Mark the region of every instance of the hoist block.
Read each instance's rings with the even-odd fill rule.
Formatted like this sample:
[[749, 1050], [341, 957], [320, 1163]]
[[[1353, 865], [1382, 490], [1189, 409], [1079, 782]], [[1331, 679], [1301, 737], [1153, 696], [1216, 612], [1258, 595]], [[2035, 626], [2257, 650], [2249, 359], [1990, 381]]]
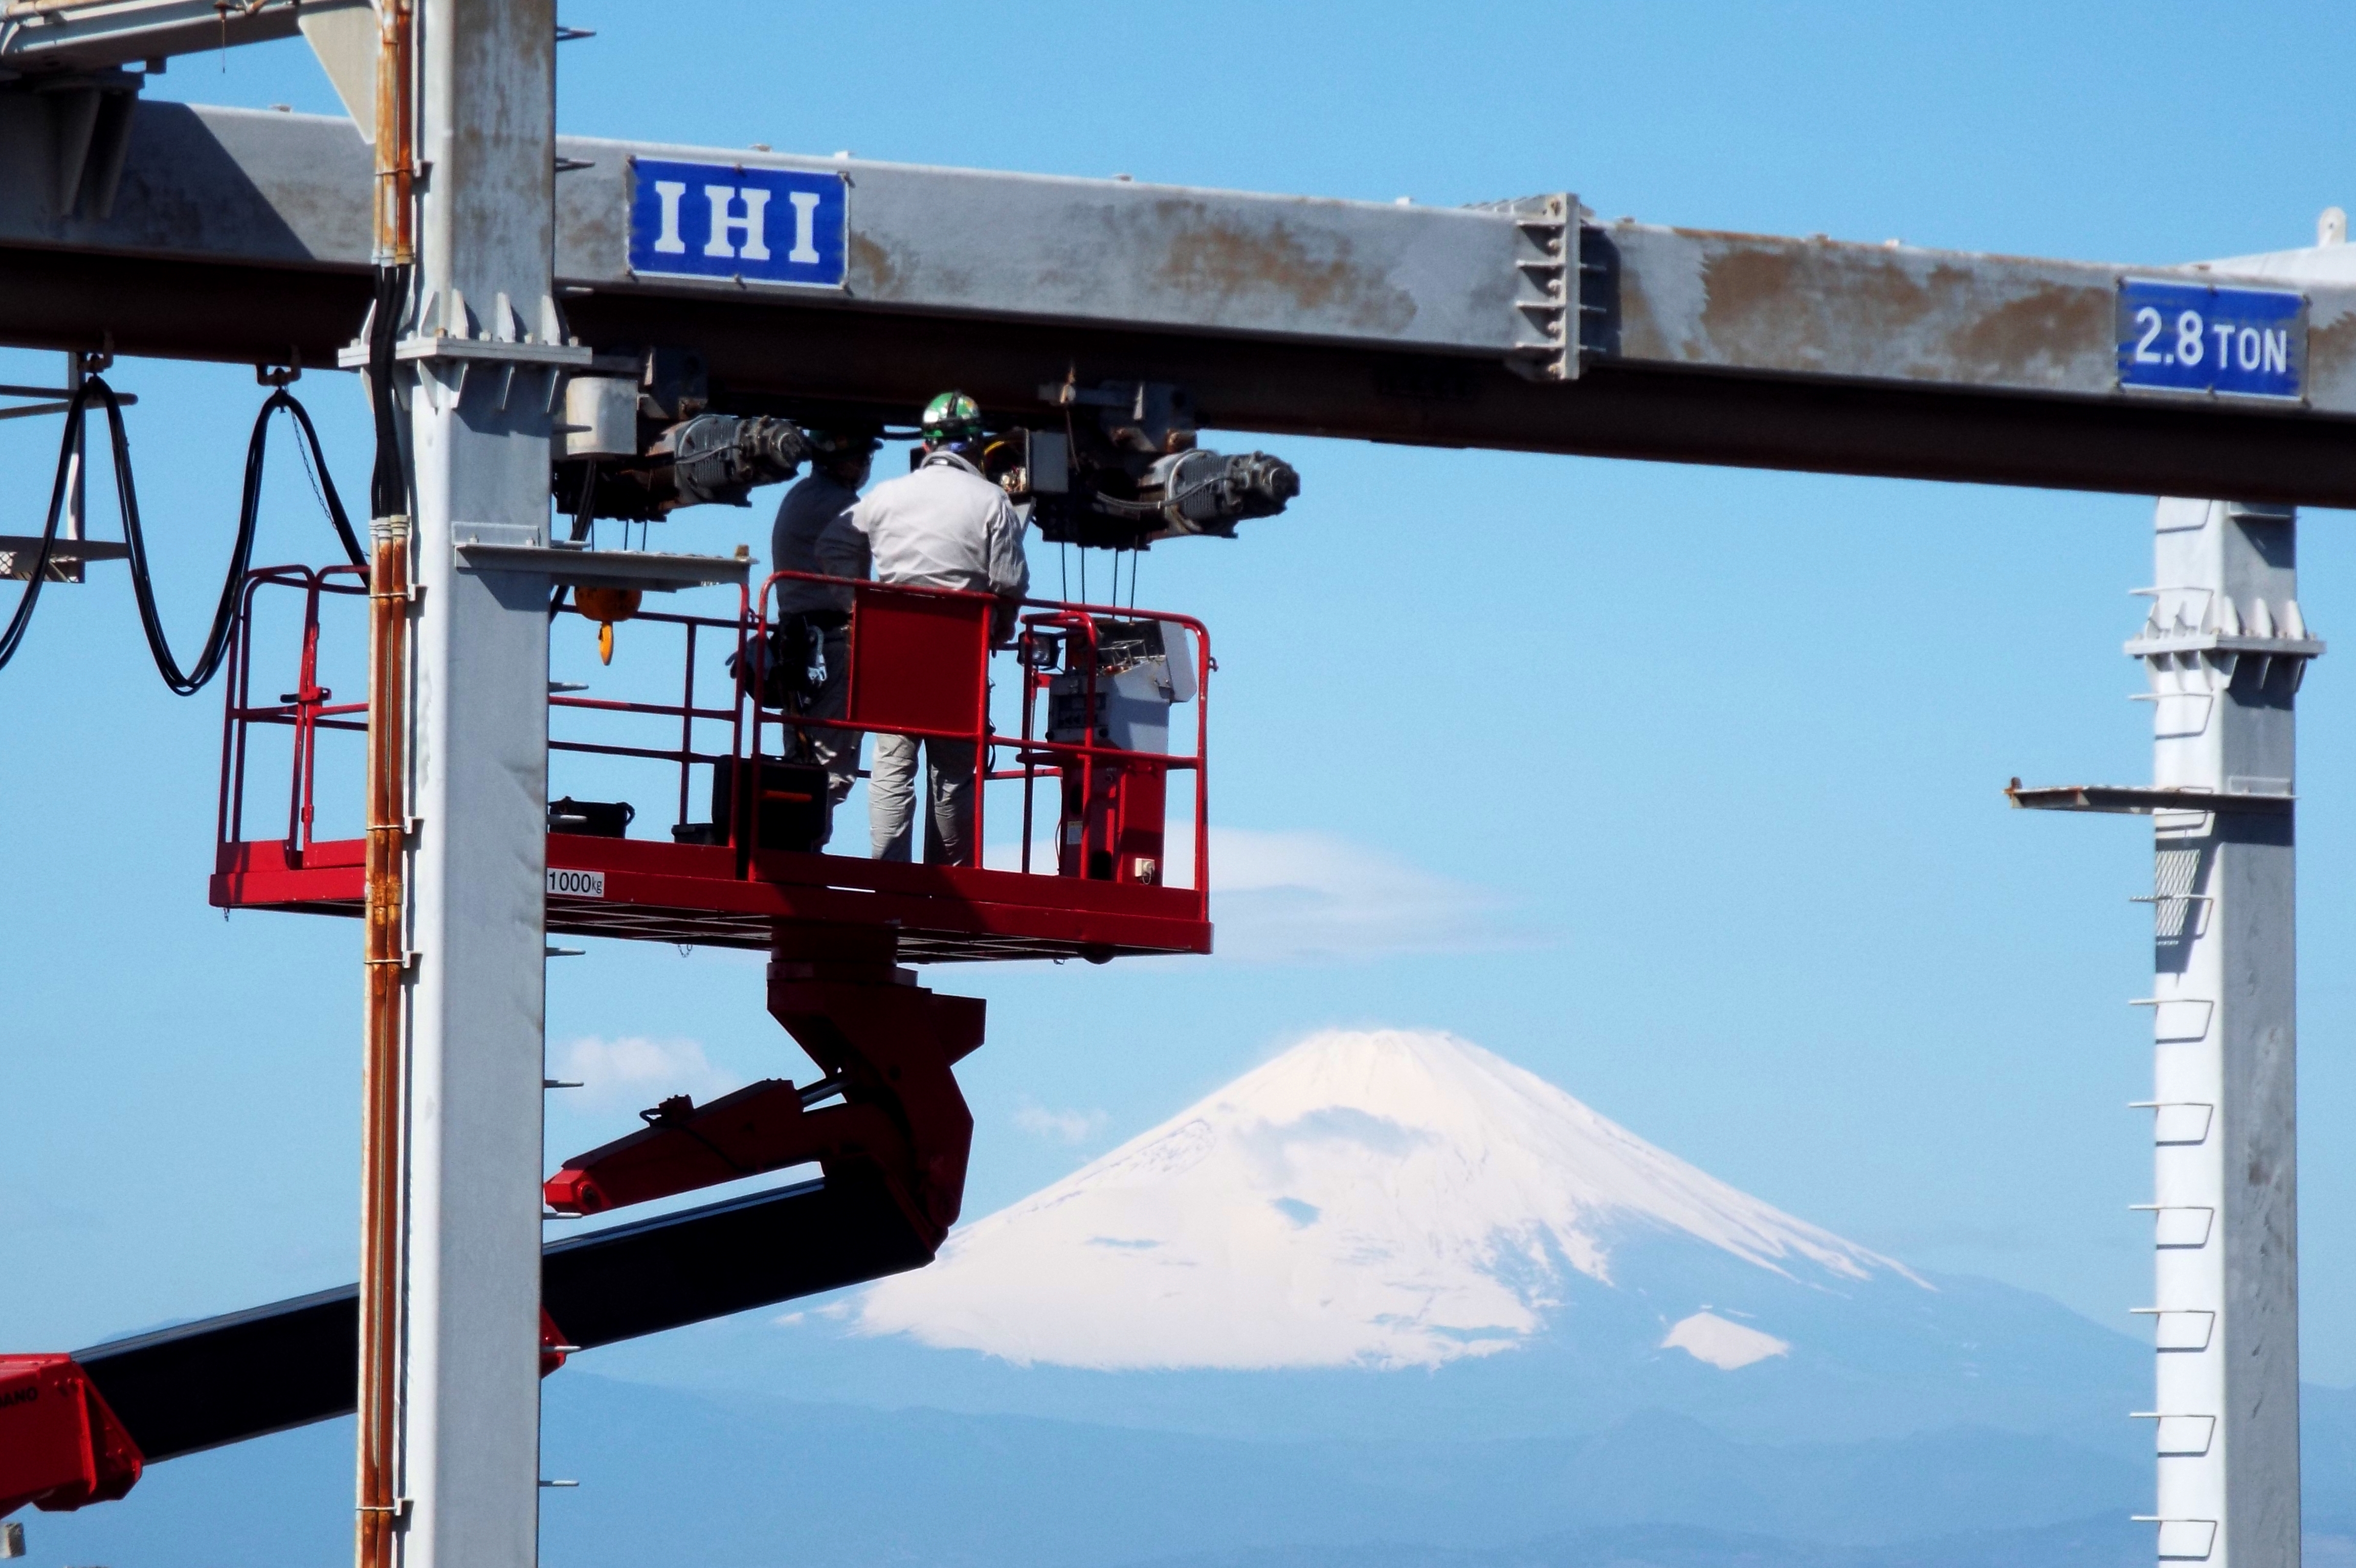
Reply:
[[80, 1366], [69, 1355], [0, 1356], [0, 1517], [30, 1503], [47, 1511], [68, 1511], [123, 1497], [139, 1478], [145, 1464], [140, 1451]]

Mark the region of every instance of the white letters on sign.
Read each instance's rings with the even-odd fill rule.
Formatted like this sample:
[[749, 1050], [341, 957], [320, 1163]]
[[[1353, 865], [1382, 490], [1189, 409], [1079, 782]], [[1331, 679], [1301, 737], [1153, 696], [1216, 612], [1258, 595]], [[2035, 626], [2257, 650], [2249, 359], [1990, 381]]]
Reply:
[[635, 157], [629, 158], [627, 266], [634, 274], [723, 280], [735, 286], [784, 285], [840, 289], [846, 285], [849, 269], [849, 176], [846, 170], [692, 163]]
[[546, 870], [546, 892], [551, 895], [603, 899], [605, 895], [605, 877], [604, 872], [551, 868]]
[[684, 254], [687, 249], [680, 234], [680, 207], [687, 187], [683, 181], [656, 181], [654, 185], [660, 208], [660, 228], [653, 247], [656, 251], [669, 254]]
[[2121, 390], [2151, 390], [2296, 400], [2303, 395], [2308, 327], [2308, 302], [2297, 293], [2167, 280], [2122, 277], [2117, 296], [2117, 383]]
[[[739, 258], [745, 261], [766, 261], [771, 254], [766, 243], [766, 209], [771, 193], [766, 189], [709, 184], [703, 188], [712, 214], [709, 238], [703, 254], [716, 258]], [[746, 210], [742, 217], [733, 215], [732, 208], [741, 199]], [[744, 236], [742, 245], [731, 246], [729, 237], [739, 232]]]
[[795, 244], [787, 256], [788, 261], [798, 264], [818, 264], [821, 258], [814, 243], [816, 213], [821, 198], [819, 193], [808, 191], [788, 192], [788, 199], [796, 213]]

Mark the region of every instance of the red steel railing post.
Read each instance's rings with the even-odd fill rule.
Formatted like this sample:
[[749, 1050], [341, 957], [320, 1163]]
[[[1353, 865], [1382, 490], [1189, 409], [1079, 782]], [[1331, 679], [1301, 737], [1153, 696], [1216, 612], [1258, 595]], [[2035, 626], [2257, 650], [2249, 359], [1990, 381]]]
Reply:
[[682, 701], [678, 821], [684, 823], [687, 819], [690, 801], [690, 754], [692, 751], [696, 662], [695, 658], [698, 624], [691, 619], [685, 626], [685, 672]]

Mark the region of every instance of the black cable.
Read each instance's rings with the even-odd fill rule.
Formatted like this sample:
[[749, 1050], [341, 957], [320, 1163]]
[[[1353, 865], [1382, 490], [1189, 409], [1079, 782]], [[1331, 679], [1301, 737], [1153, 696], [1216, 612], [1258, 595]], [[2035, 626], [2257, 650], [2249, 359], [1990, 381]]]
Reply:
[[172, 655], [155, 601], [127, 437], [117, 398], [101, 376], [91, 376], [84, 385], [106, 407], [119, 512], [128, 549], [134, 598], [150, 652], [167, 687], [178, 695], [191, 695], [209, 682], [224, 657], [235, 620], [237, 603], [250, 562], [258, 519], [262, 462], [271, 405], [266, 404], [250, 439], [237, 536], [213, 621], [193, 669], [184, 673]]
[[593, 457], [584, 460], [584, 475], [572, 522], [571, 540], [577, 543], [591, 539], [594, 522], [594, 501], [597, 475], [596, 460]]
[[5, 668], [25, 636], [43, 584], [63, 510], [77, 440], [91, 382], [86, 382], [75, 390], [69, 404], [55, 480], [39, 549], [34, 559], [24, 592], [5, 630], [0, 630], [0, 668]]
[[327, 515], [352, 565], [364, 568], [369, 564], [368, 557], [354, 530], [327, 464], [319, 439], [305, 408], [282, 385], [264, 404], [261, 418], [265, 421], [273, 412], [282, 408], [294, 419], [304, 442], [296, 447], [316, 496]]
[[383, 266], [377, 270], [374, 300], [369, 322], [369, 386], [376, 438], [370, 489], [370, 515], [373, 520], [407, 516], [410, 510], [393, 393], [394, 354], [407, 289], [409, 269], [405, 266]]
[[[594, 546], [594, 499], [597, 475], [595, 459], [584, 459], [583, 478], [573, 516], [571, 539], [577, 544], [587, 540]], [[552, 589], [547, 613], [552, 622], [563, 608], [570, 590], [567, 585], [559, 584]]]
[[282, 409], [292, 414], [326, 483], [322, 498], [347, 552], [356, 566], [366, 560], [327, 473], [315, 428], [299, 402], [283, 387], [276, 389], [260, 411], [249, 439], [236, 539], [230, 566], [205, 643], [192, 668], [183, 672], [169, 647], [155, 600], [127, 435], [117, 398], [102, 377], [92, 375], [84, 387], [105, 405], [119, 507], [140, 621], [159, 673], [176, 695], [191, 695], [210, 681], [227, 651], [258, 528], [271, 418]]
[[0, 638], [0, 668], [8, 664], [26, 635], [53, 552], [71, 464], [92, 397], [102, 402], [107, 415], [119, 509], [142, 625], [159, 671], [176, 694], [190, 695], [209, 682], [224, 656], [257, 528], [270, 420], [282, 410], [293, 416], [302, 440], [297, 449], [314, 489], [352, 564], [364, 567], [367, 561], [327, 468], [317, 432], [305, 408], [283, 385], [275, 389], [259, 412], [249, 441], [237, 535], [230, 567], [205, 645], [193, 670], [184, 674], [170, 652], [155, 603], [125, 429], [118, 399], [101, 375], [91, 374], [69, 401], [52, 497], [27, 586]]
[[238, 533], [230, 575], [196, 671], [184, 676], [169, 652], [154, 603], [124, 426], [116, 397], [102, 377], [93, 375], [77, 390], [68, 408], [56, 484], [31, 577], [5, 631], [0, 633], [0, 667], [8, 663], [26, 634], [50, 556], [62, 511], [69, 470], [91, 399], [100, 399], [107, 412], [121, 515], [130, 555], [134, 588], [150, 649], [166, 681], [177, 694], [189, 695], [208, 682], [222, 657], [238, 592], [249, 563], [258, 517], [269, 421], [281, 409], [294, 416], [304, 443], [297, 448], [314, 479], [314, 490], [354, 565], [366, 562], [326, 464], [320, 441], [305, 410], [283, 386], [275, 389], [260, 412], [249, 443]]

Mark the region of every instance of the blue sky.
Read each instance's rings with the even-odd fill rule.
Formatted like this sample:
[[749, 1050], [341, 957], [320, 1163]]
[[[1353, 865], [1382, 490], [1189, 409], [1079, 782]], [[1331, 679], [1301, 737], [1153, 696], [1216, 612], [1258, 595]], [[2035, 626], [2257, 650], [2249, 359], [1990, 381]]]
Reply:
[[[2147, 981], [2147, 845], [2137, 824], [2009, 815], [2004, 779], [2136, 781], [2148, 765], [2138, 671], [2119, 654], [2148, 564], [2147, 500], [1283, 440], [1307, 486], [1288, 517], [1148, 558], [1141, 598], [1203, 615], [1218, 637], [1216, 819], [1323, 864], [1327, 911], [1380, 897], [1398, 915], [1344, 939], [1231, 907], [1260, 953], [1195, 964], [936, 973], [991, 1000], [991, 1043], [961, 1069], [979, 1122], [969, 1213], [1011, 1201], [1319, 1026], [1387, 1023], [1450, 1029], [1541, 1072], [1647, 1137], [1795, 1213], [1912, 1262], [2036, 1287], [2122, 1329], [2148, 1292], [2147, 1135], [2147, 1019], [2121, 1005]], [[1570, 188], [1604, 217], [2115, 261], [2175, 261], [2304, 244], [2322, 206], [2356, 203], [2344, 72], [2356, 21], [2331, 7], [1809, 6], [1409, 6], [813, 7], [567, 2], [560, 115], [572, 132], [1442, 204]], [[120, 573], [47, 596], [27, 648], [0, 677], [0, 1345], [48, 1349], [351, 1278], [359, 975], [356, 925], [206, 908], [220, 693], [176, 700], [154, 678]], [[2356, 859], [2356, 697], [2327, 657], [2303, 691], [2304, 1251], [2309, 1377], [2356, 1381], [2356, 1349], [2332, 1331], [2356, 1301], [2356, 1150], [2329, 1134], [2356, 1105], [2348, 888]], [[758, 964], [723, 955], [600, 944], [551, 975], [550, 1049], [642, 1039], [718, 1083], [802, 1068], [761, 1009]], [[121, 366], [168, 620], [186, 648], [218, 588], [247, 424], [262, 394], [243, 368]], [[309, 57], [293, 45], [177, 60], [157, 91], [198, 101], [336, 110]], [[2322, 636], [2356, 635], [2356, 556], [2344, 515], [2309, 513], [2302, 602]], [[349, 497], [363, 491], [365, 422], [351, 382], [317, 373], [302, 383]], [[291, 464], [278, 472], [259, 559], [326, 559], [330, 541]], [[20, 475], [0, 531], [37, 528], [54, 431], [0, 424], [0, 460]], [[766, 546], [768, 498], [665, 525], [675, 547]], [[620, 1092], [552, 1116], [552, 1157], [621, 1130]], [[53, 374], [50, 357], [9, 354], [0, 380]]]

